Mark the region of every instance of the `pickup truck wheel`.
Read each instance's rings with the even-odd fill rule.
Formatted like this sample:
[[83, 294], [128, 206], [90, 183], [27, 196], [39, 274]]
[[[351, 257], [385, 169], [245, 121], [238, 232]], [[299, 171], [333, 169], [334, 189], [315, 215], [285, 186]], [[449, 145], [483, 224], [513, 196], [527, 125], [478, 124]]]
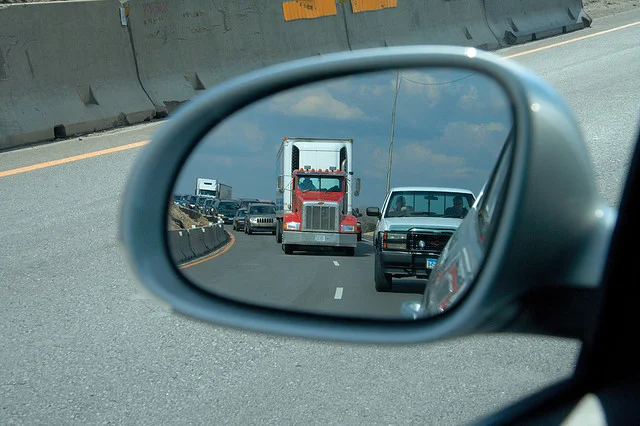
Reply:
[[291, 245], [286, 244], [282, 244], [282, 248], [285, 253], [285, 254], [289, 255], [293, 253], [293, 249]]
[[385, 274], [383, 271], [382, 266], [379, 260], [377, 254], [375, 257], [374, 275], [375, 287], [378, 292], [387, 292], [391, 290], [392, 284], [392, 278], [390, 274]]

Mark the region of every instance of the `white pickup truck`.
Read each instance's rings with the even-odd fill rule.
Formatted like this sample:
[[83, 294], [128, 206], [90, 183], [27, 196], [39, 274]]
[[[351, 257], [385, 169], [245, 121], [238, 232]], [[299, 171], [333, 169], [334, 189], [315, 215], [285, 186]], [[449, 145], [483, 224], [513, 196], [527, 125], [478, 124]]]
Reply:
[[379, 217], [373, 238], [375, 252], [374, 277], [376, 291], [384, 292], [392, 290], [392, 279], [406, 277], [429, 278], [431, 271], [436, 264], [439, 256], [451, 236], [456, 230], [475, 201], [475, 195], [470, 190], [440, 187], [397, 187], [390, 190], [386, 197], [381, 211], [378, 207], [367, 207], [367, 215]]

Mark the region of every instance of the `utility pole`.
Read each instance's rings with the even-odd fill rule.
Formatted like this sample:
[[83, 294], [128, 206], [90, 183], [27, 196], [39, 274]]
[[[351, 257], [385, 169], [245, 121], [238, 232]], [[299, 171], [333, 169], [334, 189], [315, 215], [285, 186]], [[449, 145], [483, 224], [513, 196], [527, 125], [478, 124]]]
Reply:
[[400, 85], [399, 72], [398, 70], [396, 73], [396, 86], [393, 107], [392, 112], [391, 135], [390, 139], [389, 152], [388, 169], [387, 178], [386, 191], [385, 195], [389, 192], [390, 188], [390, 182], [392, 163], [393, 147], [395, 127], [395, 120], [397, 100]]

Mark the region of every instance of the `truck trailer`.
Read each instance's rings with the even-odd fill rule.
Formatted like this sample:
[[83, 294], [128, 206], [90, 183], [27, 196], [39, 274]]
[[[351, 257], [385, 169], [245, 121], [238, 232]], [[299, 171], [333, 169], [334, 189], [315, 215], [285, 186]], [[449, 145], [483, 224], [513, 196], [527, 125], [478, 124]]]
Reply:
[[232, 195], [232, 187], [221, 183], [216, 179], [200, 178], [196, 178], [195, 196], [204, 196], [211, 197], [216, 199], [225, 200], [231, 199]]

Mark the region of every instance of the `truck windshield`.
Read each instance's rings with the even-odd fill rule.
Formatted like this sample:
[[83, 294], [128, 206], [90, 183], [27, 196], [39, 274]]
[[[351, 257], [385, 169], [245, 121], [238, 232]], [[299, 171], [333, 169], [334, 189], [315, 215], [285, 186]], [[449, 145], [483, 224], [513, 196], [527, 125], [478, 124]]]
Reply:
[[216, 194], [216, 191], [214, 190], [210, 190], [200, 189], [199, 191], [199, 195], [214, 196], [215, 198]]
[[323, 191], [328, 192], [342, 192], [342, 184], [343, 178], [341, 177], [329, 176], [299, 175], [298, 188], [301, 190]]
[[385, 217], [433, 216], [437, 217], [464, 218], [475, 201], [473, 195], [467, 193], [449, 192], [413, 191], [399, 191], [393, 193], [389, 203], [385, 211]]

